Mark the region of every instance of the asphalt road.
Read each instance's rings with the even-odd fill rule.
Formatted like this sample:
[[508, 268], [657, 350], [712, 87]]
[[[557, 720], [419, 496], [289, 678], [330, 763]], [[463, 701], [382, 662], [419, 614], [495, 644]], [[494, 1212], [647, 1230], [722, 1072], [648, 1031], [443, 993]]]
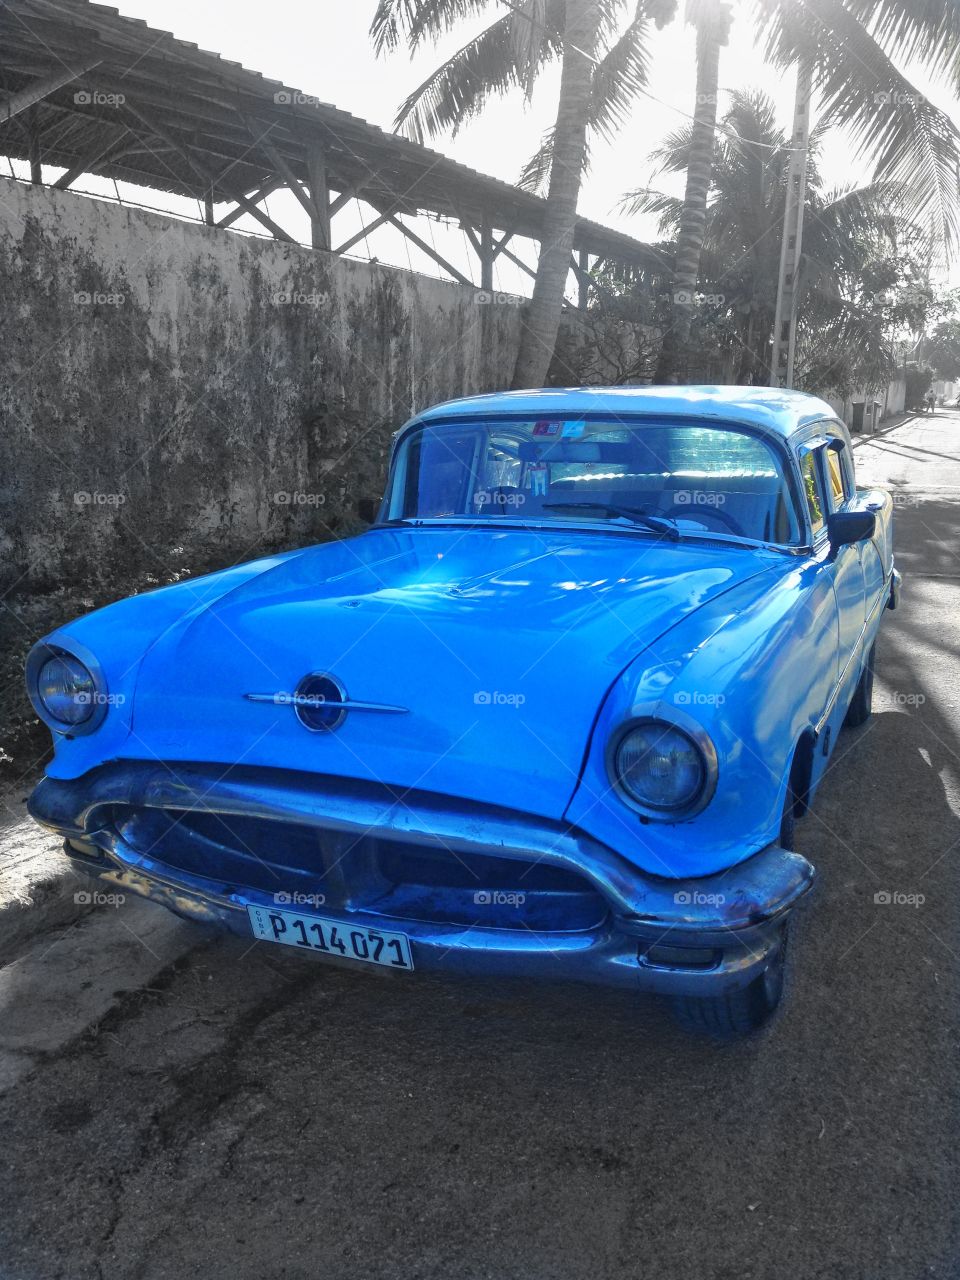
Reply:
[[617, 993], [361, 973], [178, 924], [148, 903], [103, 908], [0, 974], [0, 1000], [8, 1009], [9, 1087], [0, 1099], [0, 1274], [4, 1280], [157, 1280], [161, 1277], [502, 1280], [656, 1277], [660, 1280], [903, 1280], [960, 1276], [960, 1198], [957, 1187], [960, 997], [960, 415], [942, 412], [857, 448], [861, 476], [894, 486], [898, 561], [906, 579], [902, 608], [887, 617], [879, 652], [877, 713], [864, 729], [844, 732], [815, 812], [799, 826], [798, 847], [819, 866], [820, 880], [792, 938], [793, 962], [785, 1010], [760, 1038], [727, 1046], [686, 1038], [654, 1002]]

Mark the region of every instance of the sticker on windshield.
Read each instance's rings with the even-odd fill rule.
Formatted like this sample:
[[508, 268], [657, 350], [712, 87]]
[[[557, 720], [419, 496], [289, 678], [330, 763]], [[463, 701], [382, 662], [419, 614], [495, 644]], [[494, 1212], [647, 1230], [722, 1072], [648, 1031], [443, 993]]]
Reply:
[[529, 465], [527, 474], [529, 486], [533, 495], [546, 495], [548, 491], [549, 475], [548, 463], [540, 461]]
[[567, 439], [578, 439], [584, 436], [587, 425], [585, 421], [567, 421], [562, 425], [561, 437]]
[[559, 435], [563, 424], [558, 421], [537, 421], [534, 425], [532, 433], [534, 437], [555, 437]]

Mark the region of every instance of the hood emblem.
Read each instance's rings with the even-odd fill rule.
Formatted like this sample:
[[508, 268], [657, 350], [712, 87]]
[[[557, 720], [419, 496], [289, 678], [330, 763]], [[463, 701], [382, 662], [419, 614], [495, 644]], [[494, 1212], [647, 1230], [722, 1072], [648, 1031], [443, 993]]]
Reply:
[[332, 731], [340, 726], [350, 710], [386, 713], [407, 713], [409, 709], [405, 707], [353, 700], [349, 698], [343, 685], [333, 676], [325, 672], [312, 672], [302, 678], [293, 693], [281, 691], [274, 693], [247, 693], [243, 696], [249, 701], [270, 703], [279, 706], [292, 706], [298, 719], [305, 728], [315, 732]]

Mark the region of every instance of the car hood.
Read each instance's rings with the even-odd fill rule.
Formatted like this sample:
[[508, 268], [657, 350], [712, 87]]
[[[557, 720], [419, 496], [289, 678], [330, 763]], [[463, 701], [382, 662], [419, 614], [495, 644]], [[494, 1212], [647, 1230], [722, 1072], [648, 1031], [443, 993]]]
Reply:
[[[695, 542], [670, 543], [653, 537], [619, 532], [427, 527], [377, 529], [354, 539], [322, 545], [283, 559], [167, 629], [146, 654], [139, 673], [132, 718], [132, 743], [152, 758], [266, 765], [377, 780], [394, 788], [418, 788], [560, 817], [575, 788], [594, 721], [607, 690], [630, 661], [689, 613], [768, 566], [770, 559], [749, 549]], [[310, 732], [289, 706], [244, 696], [291, 693], [309, 672], [329, 672], [353, 700], [405, 708], [403, 714], [352, 709], [334, 732]]]

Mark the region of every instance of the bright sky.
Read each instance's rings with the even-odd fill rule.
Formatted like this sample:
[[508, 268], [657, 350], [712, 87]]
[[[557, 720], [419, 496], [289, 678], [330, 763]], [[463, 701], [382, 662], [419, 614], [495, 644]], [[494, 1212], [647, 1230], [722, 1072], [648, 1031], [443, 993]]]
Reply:
[[[480, 24], [465, 25], [439, 50], [430, 48], [412, 64], [404, 52], [377, 60], [367, 33], [376, 0], [272, 0], [268, 7], [255, 0], [114, 0], [122, 13], [132, 15], [335, 105], [390, 130], [399, 102], [448, 54], [468, 40]], [[650, 151], [692, 111], [694, 92], [694, 43], [692, 31], [679, 18], [661, 32], [654, 32], [650, 97], [639, 100], [632, 118], [612, 145], [597, 143], [581, 199], [582, 214], [647, 240], [657, 237], [652, 220], [624, 217], [615, 207], [624, 190], [647, 184], [651, 176]], [[455, 138], [439, 137], [431, 145], [467, 165], [513, 183], [555, 114], [558, 69], [544, 75], [529, 106], [519, 93], [493, 103]], [[783, 128], [790, 130], [794, 80], [765, 66], [754, 44], [750, 5], [737, 0], [731, 41], [722, 54], [720, 80], [722, 88], [760, 88], [773, 96]], [[828, 140], [820, 165], [829, 186], [867, 178], [867, 168], [853, 160], [850, 142], [838, 133]], [[384, 228], [370, 249], [384, 261], [408, 265], [407, 244], [390, 228]], [[293, 197], [276, 197], [269, 210], [292, 231], [307, 240], [306, 230], [295, 225], [302, 214]], [[957, 103], [943, 86], [933, 85], [914, 70], [914, 83], [956, 118]], [[465, 247], [451, 245], [450, 235], [439, 227], [435, 242], [460, 263], [470, 260]], [[359, 226], [359, 210], [344, 211], [335, 227], [345, 238]], [[411, 265], [436, 275], [436, 268], [413, 248]], [[679, 194], [683, 186], [677, 178], [658, 184]], [[491, 0], [490, 20], [507, 10]], [[516, 279], [500, 279], [499, 288], [518, 288]]]

